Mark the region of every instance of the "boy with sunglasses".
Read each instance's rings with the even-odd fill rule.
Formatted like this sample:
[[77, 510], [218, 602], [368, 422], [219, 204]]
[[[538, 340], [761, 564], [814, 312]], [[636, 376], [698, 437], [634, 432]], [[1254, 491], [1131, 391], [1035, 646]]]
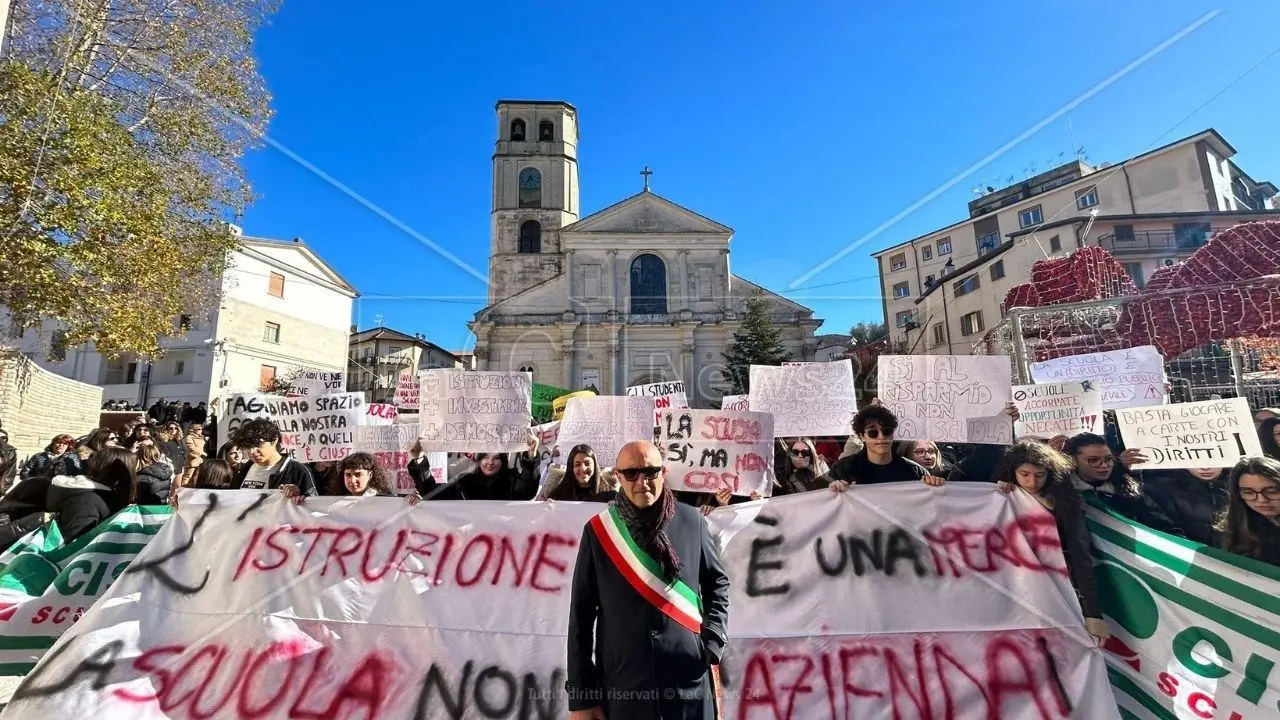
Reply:
[[897, 417], [885, 407], [878, 405], [869, 405], [858, 412], [853, 421], [853, 430], [864, 446], [861, 451], [838, 460], [824, 477], [833, 491], [842, 492], [853, 484], [869, 484], [918, 481], [935, 486], [944, 484], [944, 479], [930, 475], [924, 467], [908, 459], [893, 454], [893, 437], [898, 425]]

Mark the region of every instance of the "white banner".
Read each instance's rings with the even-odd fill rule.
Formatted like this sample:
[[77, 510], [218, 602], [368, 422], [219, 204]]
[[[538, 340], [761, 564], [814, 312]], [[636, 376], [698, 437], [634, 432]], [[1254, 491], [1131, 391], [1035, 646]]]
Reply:
[[537, 474], [540, 479], [540, 486], [545, 480], [549, 467], [553, 464], [563, 465], [567, 463], [567, 455], [572, 446], [561, 449], [558, 444], [560, 421], [540, 424], [533, 427], [532, 432], [539, 440], [539, 458]]
[[1030, 371], [1033, 381], [1038, 384], [1072, 381], [1089, 381], [1101, 388], [1103, 410], [1162, 405], [1166, 401], [1164, 360], [1154, 346], [1140, 346], [1134, 348], [1062, 357], [1030, 364]]
[[558, 454], [560, 463], [566, 462], [569, 450], [575, 445], [584, 444], [591, 446], [596, 455], [598, 467], [613, 467], [620, 449], [629, 442], [640, 440], [652, 441], [655, 433], [653, 396], [590, 396], [576, 397], [569, 400], [558, 430], [557, 446], [552, 453]]
[[1013, 386], [1012, 399], [1020, 414], [1019, 420], [1015, 425], [1015, 433], [1018, 437], [1051, 438], [1062, 435], [1070, 437], [1082, 432], [1101, 434], [1104, 426], [1102, 414], [1102, 394], [1097, 384], [1091, 381], [1085, 381]]
[[749, 395], [744, 394], [740, 395], [726, 395], [722, 397], [721, 404], [721, 410], [746, 411], [750, 410]]
[[354, 430], [364, 419], [366, 404], [362, 393], [355, 392], [292, 398], [252, 393], [233, 395], [224, 400], [219, 419], [219, 437], [230, 440], [234, 431], [247, 420], [265, 418], [273, 420], [281, 431], [281, 447], [292, 452], [300, 462], [338, 461], [350, 453], [354, 442]]
[[808, 363], [779, 367], [755, 365], [750, 366], [749, 408], [753, 412], [768, 413], [774, 415], [774, 431], [777, 437], [806, 437], [843, 436], [851, 433], [851, 423], [856, 410], [852, 364], [848, 359], [824, 363]]
[[[409, 452], [418, 437], [418, 426], [414, 423], [385, 425], [364, 426], [356, 429], [356, 437], [353, 451], [373, 454], [379, 465], [387, 472], [393, 491], [399, 494], [410, 494], [416, 489], [412, 477], [408, 472]], [[445, 452], [427, 452], [427, 457], [431, 468], [430, 472], [436, 482], [440, 484], [448, 483], [448, 458]]]
[[345, 372], [332, 372], [316, 370], [303, 370], [298, 373], [290, 384], [298, 396], [309, 397], [346, 392]]
[[1182, 468], [1186, 469], [1231, 467], [1244, 456], [1259, 456], [1263, 454], [1247, 400], [1242, 397], [1218, 400], [1173, 404], [1159, 407], [1117, 410], [1118, 426], [1126, 448], [1139, 449], [1150, 459], [1138, 469]]
[[414, 369], [407, 369], [398, 374], [396, 394], [392, 402], [399, 407], [408, 411], [417, 412], [420, 401], [420, 379]]
[[[425, 503], [413, 508], [397, 498], [315, 498], [300, 507], [275, 493], [182, 491], [180, 509], [92, 609], [61, 638], [16, 690], [2, 718], [110, 718], [114, 720], [202, 717], [260, 718], [564, 718], [568, 612], [577, 547], [586, 521], [603, 507], [593, 503]], [[817, 492], [721, 508], [708, 517], [730, 580], [729, 643], [721, 664], [727, 718], [856, 718], [1053, 719], [1117, 720], [1118, 713], [1101, 654], [1086, 635], [1050, 515], [1023, 494], [1005, 497], [986, 484], [960, 483], [939, 490], [911, 483], [855, 489], [841, 495]]]
[[1003, 412], [1011, 397], [1010, 387], [1011, 367], [1009, 358], [1005, 356], [907, 355], [884, 355], [877, 362], [879, 400], [899, 419], [895, 440], [927, 440], [935, 442], [971, 442], [968, 433], [968, 421], [972, 419], [993, 418]]
[[423, 448], [434, 451], [499, 453], [525, 450], [530, 434], [532, 374], [526, 372], [472, 371], [449, 369], [434, 369], [421, 372], [419, 416]]
[[754, 491], [766, 496], [772, 495], [772, 475], [767, 468], [773, 461], [773, 416], [763, 413], [741, 412], [693, 409], [663, 411], [659, 429], [658, 447], [664, 452], [667, 480], [675, 490], [716, 493], [726, 488], [731, 490], [733, 495], [748, 496]]
[[668, 396], [677, 394], [684, 395], [685, 391], [685, 387], [683, 381], [672, 381], [636, 386], [628, 387], [626, 394], [630, 396], [648, 396], [653, 397]]

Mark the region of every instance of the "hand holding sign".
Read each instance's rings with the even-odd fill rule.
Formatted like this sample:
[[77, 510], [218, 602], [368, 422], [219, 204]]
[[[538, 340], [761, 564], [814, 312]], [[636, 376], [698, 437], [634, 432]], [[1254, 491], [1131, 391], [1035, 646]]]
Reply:
[[659, 427], [659, 447], [663, 451], [668, 482], [676, 490], [747, 496], [757, 493], [764, 496], [770, 495], [772, 491], [768, 467], [772, 460], [773, 429], [772, 416], [762, 413], [684, 409], [666, 411]]

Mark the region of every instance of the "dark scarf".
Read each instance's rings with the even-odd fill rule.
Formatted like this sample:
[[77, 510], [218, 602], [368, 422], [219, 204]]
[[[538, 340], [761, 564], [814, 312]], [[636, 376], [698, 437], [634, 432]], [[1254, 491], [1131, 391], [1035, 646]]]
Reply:
[[639, 508], [621, 490], [615, 497], [614, 504], [633, 538], [639, 547], [659, 562], [668, 580], [677, 578], [681, 569], [681, 562], [665, 531], [666, 526], [675, 515], [677, 501], [671, 489], [664, 485], [663, 490], [655, 504], [645, 508]]

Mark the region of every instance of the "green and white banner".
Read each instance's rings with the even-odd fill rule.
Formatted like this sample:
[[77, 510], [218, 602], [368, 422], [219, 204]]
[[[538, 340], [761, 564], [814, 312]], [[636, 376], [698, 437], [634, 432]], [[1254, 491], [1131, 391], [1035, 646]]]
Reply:
[[173, 512], [168, 506], [130, 506], [73, 542], [65, 543], [55, 521], [23, 537], [0, 556], [0, 675], [25, 675], [64, 632], [89, 609], [146, 545]]
[[1089, 523], [1093, 536], [1097, 578], [1112, 637], [1105, 646], [1108, 672], [1123, 718], [1245, 720], [1280, 717], [1280, 672], [1274, 668], [1280, 657], [1280, 569], [1152, 530], [1103, 509], [1089, 509]]

